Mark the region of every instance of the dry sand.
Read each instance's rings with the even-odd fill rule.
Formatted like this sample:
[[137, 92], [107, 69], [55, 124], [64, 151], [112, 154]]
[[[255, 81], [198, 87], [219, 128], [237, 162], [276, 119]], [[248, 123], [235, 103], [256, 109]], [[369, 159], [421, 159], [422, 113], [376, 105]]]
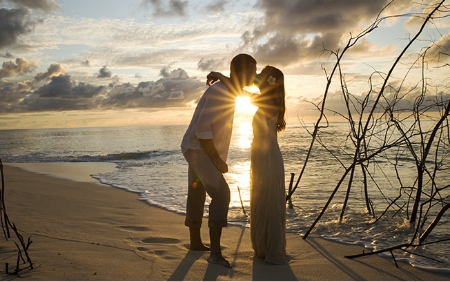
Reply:
[[[20, 276], [5, 274], [5, 262], [9, 263], [10, 272], [14, 271], [17, 255], [14, 236], [8, 241], [0, 237], [0, 280], [278, 280], [450, 280], [450, 275], [422, 270], [401, 262], [398, 269], [392, 260], [377, 256], [371, 256], [350, 260], [343, 256], [363, 252], [363, 247], [336, 243], [318, 238], [301, 239], [298, 235], [287, 234], [287, 244], [289, 263], [276, 266], [268, 265], [253, 256], [248, 229], [231, 225], [224, 229], [222, 238], [223, 252], [234, 268], [230, 269], [207, 263], [208, 252], [188, 251], [188, 229], [183, 224], [185, 217], [150, 205], [138, 200], [138, 195], [92, 182], [78, 182], [31, 172], [5, 164], [5, 194], [7, 213], [26, 240], [30, 235], [33, 242], [28, 250], [35, 269], [20, 270]], [[205, 225], [202, 234], [204, 241], [208, 242], [208, 231]]]

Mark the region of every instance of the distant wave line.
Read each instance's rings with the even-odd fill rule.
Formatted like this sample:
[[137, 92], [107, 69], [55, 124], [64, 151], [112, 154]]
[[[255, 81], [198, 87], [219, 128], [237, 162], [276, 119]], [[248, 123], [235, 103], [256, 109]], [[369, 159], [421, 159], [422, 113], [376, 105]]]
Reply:
[[76, 156], [72, 154], [51, 155], [47, 154], [38, 153], [34, 154], [18, 155], [11, 155], [1, 156], [3, 161], [12, 163], [31, 162], [114, 162], [140, 160], [154, 160], [172, 156], [177, 155], [181, 156], [181, 152], [178, 150], [151, 150], [153, 151], [135, 152], [129, 152], [105, 154], [91, 155], [84, 155]]

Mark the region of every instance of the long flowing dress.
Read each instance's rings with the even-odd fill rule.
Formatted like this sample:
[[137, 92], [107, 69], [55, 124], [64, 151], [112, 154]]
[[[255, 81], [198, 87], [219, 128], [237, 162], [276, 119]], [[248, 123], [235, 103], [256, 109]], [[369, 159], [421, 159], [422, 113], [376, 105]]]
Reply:
[[251, 148], [251, 170], [250, 229], [252, 245], [256, 256], [264, 259], [266, 263], [279, 264], [285, 262], [286, 254], [286, 240], [285, 233], [286, 211], [284, 167], [283, 160], [277, 139], [277, 116], [267, 120], [260, 109], [255, 113], [252, 124], [254, 137]]

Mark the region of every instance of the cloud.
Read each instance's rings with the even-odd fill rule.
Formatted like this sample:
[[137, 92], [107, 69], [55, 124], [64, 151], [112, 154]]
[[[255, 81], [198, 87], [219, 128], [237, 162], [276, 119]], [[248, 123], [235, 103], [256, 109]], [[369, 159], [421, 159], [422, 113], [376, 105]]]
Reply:
[[27, 9], [23, 8], [14, 9], [0, 8], [0, 49], [14, 45], [17, 41], [20, 36], [32, 32], [35, 26], [35, 22], [27, 19], [28, 13], [29, 13]]
[[0, 54], [0, 58], [1, 57], [9, 59], [14, 58], [14, 57], [11, 53], [7, 52], [3, 54]]
[[48, 67], [47, 71], [38, 73], [35, 77], [35, 80], [38, 81], [49, 79], [54, 76], [57, 76], [65, 72], [66, 70], [59, 64], [53, 63]]
[[61, 8], [54, 0], [7, 0], [10, 2], [14, 3], [19, 7], [14, 9], [0, 8], [0, 49], [12, 46], [16, 44], [21, 36], [29, 34], [34, 31], [34, 29], [37, 23], [42, 23], [42, 19], [33, 20], [30, 15], [30, 9], [35, 10], [40, 10], [46, 12], [50, 12]]
[[82, 61], [81, 64], [82, 66], [86, 67], [90, 67], [90, 63], [89, 60], [84, 60], [86, 61]]
[[197, 100], [204, 90], [204, 83], [194, 78], [190, 78], [186, 72], [182, 69], [178, 69], [170, 71], [166, 67], [160, 70], [162, 78], [156, 81], [150, 81], [140, 82], [135, 88], [128, 84], [124, 85], [119, 85], [113, 88], [108, 94], [108, 98], [101, 103], [104, 105], [119, 107], [162, 107], [181, 106], [193, 100]]
[[23, 90], [27, 90], [26, 89], [22, 89], [18, 84], [12, 82], [8, 82], [0, 80], [0, 104], [4, 103], [8, 104], [12, 103], [16, 103], [22, 99], [26, 96], [27, 92]]
[[[264, 11], [264, 19], [251, 30], [242, 33], [242, 41], [245, 47], [254, 50], [254, 55], [258, 61], [284, 66], [296, 61], [305, 61], [316, 60], [323, 48], [330, 50], [337, 50], [342, 47], [343, 39], [347, 39], [350, 33], [358, 34], [362, 27], [371, 23], [390, 0], [373, 1], [369, 0], [345, 0], [301, 1], [259, 0], [255, 7]], [[386, 12], [398, 11], [407, 6], [407, 1], [395, 1]]]
[[112, 74], [109, 70], [108, 71], [106, 66], [103, 66], [99, 71], [99, 75], [98, 73], [97, 78], [109, 78], [113, 75]]
[[174, 91], [170, 93], [169, 97], [167, 97], [167, 100], [183, 100], [185, 97], [184, 92], [180, 90], [178, 91]]
[[302, 50], [306, 49], [309, 46], [302, 46], [301, 41], [296, 40], [289, 36], [279, 33], [277, 33], [272, 37], [264, 44], [257, 45], [254, 54], [255, 58], [264, 58], [264, 62], [268, 64], [276, 65], [281, 66], [287, 65], [301, 58]]
[[[161, 78], [155, 81], [144, 81], [134, 85], [130, 83], [121, 83], [117, 80], [107, 86], [99, 86], [73, 80], [69, 74], [62, 74], [56, 75], [56, 73], [63, 70], [58, 64], [52, 64], [46, 72], [41, 72], [35, 81], [25, 81], [18, 83], [0, 81], [0, 112], [58, 111], [63, 110], [100, 109], [125, 108], [161, 108], [179, 106], [183, 106], [198, 99], [205, 89], [204, 83], [195, 78], [190, 78], [186, 71], [180, 68], [171, 70], [166, 67], [161, 69]], [[50, 79], [48, 83], [34, 90], [37, 79], [44, 81]]]
[[142, 6], [146, 6], [150, 5], [153, 7], [154, 11], [153, 15], [159, 17], [169, 17], [182, 16], [186, 16], [187, 14], [188, 1], [176, 0], [170, 0], [168, 4], [168, 7], [165, 7], [164, 3], [168, 2], [167, 1], [157, 0], [143, 0], [141, 4]]
[[[419, 111], [435, 112], [442, 111], [443, 106], [448, 105], [450, 98], [450, 94], [445, 92], [440, 91], [436, 93], [427, 92], [425, 96], [421, 95], [423, 90], [420, 86], [414, 85], [406, 86], [401, 82], [395, 82], [390, 84], [380, 99], [374, 113], [384, 113], [387, 108], [391, 109], [397, 113], [412, 113], [418, 105]], [[328, 92], [326, 102], [325, 113], [328, 118], [343, 116], [348, 118], [348, 110], [341, 90], [337, 90]], [[349, 100], [350, 110], [354, 116], [360, 116], [356, 112], [362, 113], [362, 101], [366, 102], [365, 115], [373, 109], [372, 108], [379, 92], [368, 89], [370, 94], [365, 93], [357, 94], [350, 94]], [[302, 99], [300, 106], [296, 112], [302, 116], [314, 116], [318, 117], [320, 107], [322, 103], [323, 96], [310, 99]], [[420, 101], [420, 105], [416, 104]], [[421, 99], [416, 98], [421, 97]]]
[[50, 83], [43, 86], [38, 89], [34, 92], [34, 95], [47, 98], [52, 97], [58, 97], [71, 99], [84, 98], [91, 98], [101, 93], [104, 88], [103, 86], [95, 86], [81, 82], [77, 83], [71, 80], [71, 76], [67, 75], [60, 74], [59, 76], [53, 76]]
[[189, 77], [185, 70], [179, 68], [175, 70], [169, 71], [168, 67], [165, 67], [160, 70], [160, 75], [164, 78], [172, 78], [177, 79], [177, 78], [181, 79], [185, 79], [189, 78]]
[[73, 81], [69, 75], [60, 74], [59, 76], [53, 76], [50, 82], [28, 95], [18, 103], [7, 107], [0, 103], [0, 110], [8, 112], [22, 112], [45, 111], [75, 110], [79, 110], [96, 108], [98, 104], [97, 99], [104, 93], [105, 87], [103, 86], [96, 86], [82, 82]]
[[224, 59], [207, 59], [202, 57], [198, 63], [197, 62], [198, 69], [202, 70], [203, 71], [209, 71], [218, 70], [222, 68], [224, 64]]
[[55, 1], [51, 0], [50, 1], [44, 0], [8, 0], [20, 6], [32, 9], [38, 9], [47, 12], [49, 12], [53, 10], [59, 9], [60, 7]]
[[107, 98], [102, 101], [102, 107], [112, 107], [127, 108], [138, 107], [159, 108], [179, 106], [183, 106], [188, 103], [197, 100], [204, 91], [205, 87], [204, 83], [195, 78], [190, 78], [186, 71], [180, 68], [169, 71], [168, 67], [164, 67], [160, 71], [162, 78], [155, 81], [148, 81], [140, 82], [136, 87], [128, 83], [114, 86], [107, 94]]
[[437, 42], [434, 42], [430, 43], [430, 47], [426, 54], [429, 61], [431, 61], [441, 66], [441, 65], [448, 64], [450, 57], [450, 34], [446, 34], [441, 37]]
[[224, 12], [225, 10], [225, 5], [227, 5], [229, 1], [223, 0], [215, 0], [206, 5], [205, 10], [206, 10], [208, 14], [219, 14]]
[[16, 58], [16, 63], [12, 62], [13, 61], [7, 62], [3, 62], [2, 66], [0, 70], [0, 78], [3, 78], [18, 75], [22, 75], [22, 74], [31, 72], [32, 69], [37, 67], [37, 63], [33, 61], [27, 61], [26, 59], [22, 58]]

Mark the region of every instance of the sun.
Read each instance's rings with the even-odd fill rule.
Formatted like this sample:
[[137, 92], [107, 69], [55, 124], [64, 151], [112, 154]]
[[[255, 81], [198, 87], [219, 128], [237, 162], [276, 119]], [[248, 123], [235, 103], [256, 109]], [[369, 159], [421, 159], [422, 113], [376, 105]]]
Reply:
[[236, 103], [235, 110], [237, 114], [248, 114], [253, 115], [257, 108], [257, 107], [252, 104], [249, 97], [245, 96], [238, 96], [236, 99]]

